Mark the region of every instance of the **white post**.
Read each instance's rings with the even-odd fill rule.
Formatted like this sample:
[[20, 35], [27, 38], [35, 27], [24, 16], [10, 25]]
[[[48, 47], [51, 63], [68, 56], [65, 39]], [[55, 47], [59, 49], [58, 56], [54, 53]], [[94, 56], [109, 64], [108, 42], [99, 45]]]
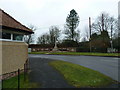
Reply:
[[11, 32], [11, 40], [13, 40], [13, 34]]

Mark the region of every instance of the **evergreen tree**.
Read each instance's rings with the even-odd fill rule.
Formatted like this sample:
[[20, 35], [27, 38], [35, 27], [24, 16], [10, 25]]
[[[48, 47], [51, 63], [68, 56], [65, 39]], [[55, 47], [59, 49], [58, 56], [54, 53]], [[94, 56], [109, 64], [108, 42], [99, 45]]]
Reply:
[[66, 28], [65, 33], [67, 36], [66, 35], [67, 39], [72, 40], [74, 40], [77, 34], [76, 33], [75, 29], [78, 27], [79, 23], [79, 17], [77, 13], [73, 8], [70, 12], [71, 13], [67, 16], [66, 21], [66, 25], [65, 30]]

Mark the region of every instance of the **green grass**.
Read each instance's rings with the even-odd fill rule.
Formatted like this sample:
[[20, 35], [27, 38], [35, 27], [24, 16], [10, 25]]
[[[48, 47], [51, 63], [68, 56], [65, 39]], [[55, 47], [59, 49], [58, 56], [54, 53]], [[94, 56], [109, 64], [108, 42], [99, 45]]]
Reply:
[[31, 52], [28, 54], [46, 54], [59, 55], [84, 55], [88, 56], [86, 55], [95, 56], [113, 56], [118, 57], [119, 54], [117, 53], [97, 53], [83, 52]]
[[111, 84], [115, 83], [116, 82], [109, 77], [102, 74], [97, 71], [95, 71], [91, 69], [75, 64], [70, 63], [62, 61], [53, 61], [48, 64], [53, 67], [61, 73], [67, 81], [68, 83], [76, 87], [104, 87]]
[[[28, 76], [27, 74], [26, 76], [26, 80], [24, 82], [24, 74], [22, 74], [24, 73], [20, 74], [20, 88], [37, 88], [38, 86], [38, 84], [36, 83], [30, 83]], [[5, 88], [18, 88], [18, 84], [17, 80], [18, 82], [18, 77], [16, 76], [9, 79], [5, 80], [3, 80], [3, 88], [2, 86], [3, 90]]]

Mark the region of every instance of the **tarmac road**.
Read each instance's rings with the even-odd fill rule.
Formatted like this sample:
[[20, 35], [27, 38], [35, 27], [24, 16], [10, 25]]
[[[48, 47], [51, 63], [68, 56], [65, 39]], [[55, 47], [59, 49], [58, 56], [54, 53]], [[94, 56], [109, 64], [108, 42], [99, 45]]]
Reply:
[[62, 55], [41, 55], [29, 54], [29, 57], [32, 58], [46, 58], [56, 60], [60, 60], [70, 62], [84, 66], [100, 72], [110, 77], [115, 80], [119, 81], [120, 83], [120, 79], [118, 77], [118, 70], [120, 73], [120, 69], [118, 69], [118, 67], [120, 68], [120, 60], [118, 63], [118, 58], [116, 57], [107, 57], [91, 56], [78, 56]]

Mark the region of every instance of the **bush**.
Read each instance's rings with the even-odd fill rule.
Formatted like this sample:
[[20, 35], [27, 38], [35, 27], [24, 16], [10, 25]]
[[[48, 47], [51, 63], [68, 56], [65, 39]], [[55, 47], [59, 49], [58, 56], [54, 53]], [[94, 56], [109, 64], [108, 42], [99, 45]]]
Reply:
[[76, 52], [90, 52], [90, 48], [88, 47], [84, 48], [86, 47], [77, 47], [76, 50]]

